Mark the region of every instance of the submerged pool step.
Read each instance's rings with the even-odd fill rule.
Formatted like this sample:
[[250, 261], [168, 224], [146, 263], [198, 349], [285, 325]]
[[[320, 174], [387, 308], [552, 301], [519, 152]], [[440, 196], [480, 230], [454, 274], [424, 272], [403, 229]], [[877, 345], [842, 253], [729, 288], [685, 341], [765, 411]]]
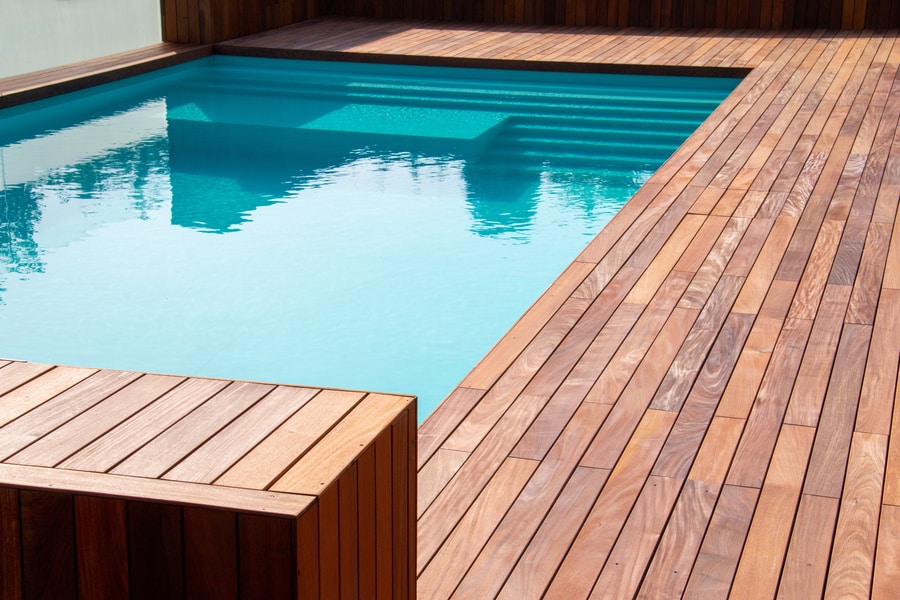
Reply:
[[[242, 86], [234, 82], [228, 86], [227, 94], [234, 97], [236, 103], [249, 108], [266, 106], [263, 100], [281, 105], [291, 105], [300, 110], [303, 102], [322, 103], [333, 103], [336, 107], [348, 104], [383, 104], [405, 106], [443, 107], [458, 110], [487, 111], [521, 115], [554, 114], [570, 114], [575, 111], [586, 116], [616, 115], [622, 118], [653, 120], [664, 114], [666, 120], [696, 124], [705, 118], [716, 103], [676, 100], [656, 97], [638, 98], [623, 96], [571, 96], [566, 94], [536, 93], [514, 97], [498, 94], [486, 94], [473, 90], [444, 91], [440, 90], [399, 90], [352, 88], [333, 86], [322, 88], [313, 85], [287, 89], [280, 85], [262, 85]], [[223, 92], [212, 82], [195, 81], [184, 84], [184, 89], [202, 100], [203, 94], [213, 94], [220, 100]]]

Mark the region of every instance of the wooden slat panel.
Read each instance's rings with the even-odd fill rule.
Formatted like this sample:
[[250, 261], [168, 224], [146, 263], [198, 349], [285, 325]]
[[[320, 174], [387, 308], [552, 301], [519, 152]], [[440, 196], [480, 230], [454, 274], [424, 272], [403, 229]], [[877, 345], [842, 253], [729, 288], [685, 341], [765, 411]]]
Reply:
[[409, 405], [411, 399], [404, 397], [369, 394], [356, 408], [350, 416], [342, 420], [289, 470], [268, 489], [296, 493], [317, 493], [335, 480], [342, 470], [356, 458], [377, 436], [390, 423]]
[[0, 596], [7, 598], [20, 598], [22, 594], [22, 556], [21, 533], [19, 503], [19, 494], [17, 490], [5, 487], [0, 487]]
[[232, 382], [224, 389], [188, 415], [179, 421], [110, 470], [111, 473], [147, 477], [158, 477], [204, 442], [238, 415], [242, 413], [273, 389], [271, 385]]
[[181, 510], [178, 506], [141, 502], [129, 502], [127, 509], [130, 564], [129, 568], [130, 590], [133, 598], [147, 600], [162, 598], [178, 598], [183, 597], [185, 587], [183, 565], [184, 554]]
[[22, 544], [22, 563], [30, 568], [24, 569], [23, 584], [24, 597], [51, 598], [76, 598], [78, 593], [73, 496], [66, 494], [22, 490], [20, 494], [20, 509]]
[[275, 598], [286, 598], [294, 596], [293, 589], [295, 568], [292, 560], [293, 556], [291, 535], [293, 531], [292, 521], [287, 519], [266, 517], [255, 515], [239, 515], [238, 520], [238, 532], [239, 562], [238, 569], [240, 589], [238, 597], [265, 600]]
[[86, 597], [111, 600], [120, 598], [129, 597], [129, 565], [126, 514], [126, 506], [125, 501], [83, 496], [76, 496], [74, 501], [78, 576], [78, 589], [81, 597]]
[[283, 386], [277, 388], [263, 398], [174, 467], [162, 476], [166, 479], [204, 483], [210, 483], [225, 471], [259, 443], [266, 440], [271, 432], [305, 404], [319, 391], [315, 389], [287, 387]]
[[215, 481], [216, 485], [229, 486], [237, 485], [259, 489], [265, 489], [286, 470], [364, 397], [364, 393], [325, 390], [320, 393], [276, 430]]
[[238, 548], [236, 515], [227, 511], [186, 507], [183, 511], [185, 588], [187, 597], [202, 597], [226, 600], [238, 598]]

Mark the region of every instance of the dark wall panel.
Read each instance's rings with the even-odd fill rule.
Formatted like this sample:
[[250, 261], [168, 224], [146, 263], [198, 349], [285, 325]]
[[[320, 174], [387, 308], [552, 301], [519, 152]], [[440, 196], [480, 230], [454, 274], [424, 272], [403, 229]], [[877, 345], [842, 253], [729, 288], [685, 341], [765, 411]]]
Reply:
[[896, 0], [161, 0], [164, 41], [212, 43], [279, 27], [326, 15], [502, 24], [512, 24], [620, 27], [770, 29], [884, 29], [900, 27], [900, 2]]

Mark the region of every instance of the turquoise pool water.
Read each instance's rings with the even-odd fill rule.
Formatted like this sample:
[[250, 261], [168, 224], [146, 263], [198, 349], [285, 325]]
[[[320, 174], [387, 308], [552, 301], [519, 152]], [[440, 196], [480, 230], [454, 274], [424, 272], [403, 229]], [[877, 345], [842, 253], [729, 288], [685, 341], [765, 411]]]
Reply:
[[484, 70], [259, 59], [217, 56], [140, 77], [0, 112], [0, 356], [53, 363], [418, 394], [422, 419], [478, 361], [653, 172], [733, 89], [738, 80]]

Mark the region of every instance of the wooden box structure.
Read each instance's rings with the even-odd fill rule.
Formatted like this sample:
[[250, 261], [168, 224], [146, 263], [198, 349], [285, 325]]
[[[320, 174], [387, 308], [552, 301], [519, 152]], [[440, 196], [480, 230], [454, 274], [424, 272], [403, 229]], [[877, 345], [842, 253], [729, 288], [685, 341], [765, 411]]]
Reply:
[[415, 401], [414, 397], [0, 361], [0, 596], [4, 598], [409, 598], [415, 596]]

